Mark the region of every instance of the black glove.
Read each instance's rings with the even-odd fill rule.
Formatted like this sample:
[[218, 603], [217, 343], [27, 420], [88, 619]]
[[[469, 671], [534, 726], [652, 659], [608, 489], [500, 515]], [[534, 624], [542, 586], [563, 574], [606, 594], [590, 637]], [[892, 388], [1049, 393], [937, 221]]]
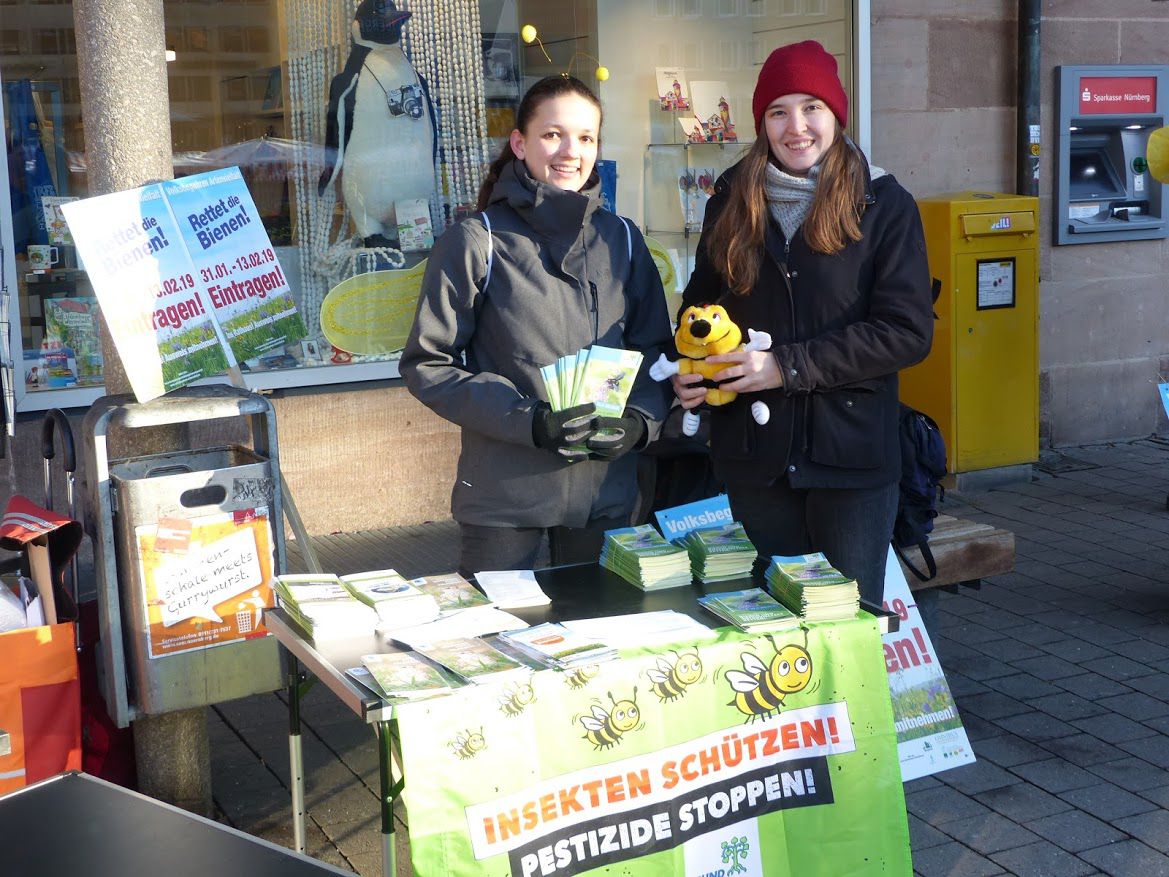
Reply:
[[553, 411], [547, 402], [539, 401], [533, 409], [533, 441], [537, 447], [555, 452], [572, 462], [587, 459], [588, 453], [583, 448], [585, 441], [595, 430], [595, 404], [591, 403], [575, 406], [559, 411]]
[[636, 448], [646, 433], [646, 423], [641, 415], [627, 408], [621, 417], [596, 417], [594, 423], [597, 430], [585, 443], [590, 452], [590, 459], [602, 459], [613, 460]]

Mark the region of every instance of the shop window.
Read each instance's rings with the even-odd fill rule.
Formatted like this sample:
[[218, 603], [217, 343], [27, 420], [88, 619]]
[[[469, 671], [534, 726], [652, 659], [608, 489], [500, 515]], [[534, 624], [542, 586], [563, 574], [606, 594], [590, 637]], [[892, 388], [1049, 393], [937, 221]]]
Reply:
[[243, 35], [244, 39], [245, 51], [253, 53], [261, 53], [268, 52], [270, 44], [269, 32], [266, 28], [256, 27], [246, 27]]
[[[238, 165], [304, 318], [308, 339], [243, 364], [253, 386], [285, 386], [390, 377], [413, 312], [428, 243], [473, 210], [483, 168], [506, 144], [520, 97], [538, 78], [570, 71], [595, 87], [606, 110], [602, 157], [616, 166], [615, 184], [606, 188], [618, 211], [638, 223], [673, 264], [678, 292], [693, 262], [697, 193], [751, 141], [750, 98], [759, 61], [774, 45], [811, 36], [832, 43], [846, 82], [851, 79], [852, 6], [844, 0], [411, 0], [398, 45], [413, 67], [384, 65], [378, 48], [354, 68], [360, 72], [347, 113], [357, 120], [339, 166], [337, 144], [329, 144], [330, 83], [340, 76], [334, 95], [345, 93], [351, 19], [357, 1], [321, 3], [317, 0], [165, 0], [173, 161], [176, 177]], [[21, 169], [10, 182], [18, 284], [16, 341], [26, 408], [59, 389], [98, 388], [102, 382], [101, 352], [92, 325], [94, 295], [56, 211], [61, 199], [88, 195], [84, 131], [101, 120], [81, 120], [73, 29], [35, 27], [34, 0], [2, 0], [6, 29], [0, 31], [0, 76], [4, 89], [9, 167]], [[658, 68], [678, 72], [697, 93], [726, 97], [740, 124], [740, 139], [711, 148], [686, 144], [686, 111], [659, 108]], [[56, 57], [35, 73], [10, 46]], [[540, 40], [526, 44], [519, 34], [526, 23], [536, 28]], [[592, 78], [600, 63], [610, 70], [608, 82]]]
[[219, 40], [219, 47], [222, 52], [229, 53], [242, 53], [245, 49], [244, 31], [243, 27], [237, 26], [225, 26], [220, 28], [218, 32]]
[[70, 28], [34, 28], [31, 32], [31, 42], [34, 53], [44, 55], [75, 55], [76, 51], [74, 30]]

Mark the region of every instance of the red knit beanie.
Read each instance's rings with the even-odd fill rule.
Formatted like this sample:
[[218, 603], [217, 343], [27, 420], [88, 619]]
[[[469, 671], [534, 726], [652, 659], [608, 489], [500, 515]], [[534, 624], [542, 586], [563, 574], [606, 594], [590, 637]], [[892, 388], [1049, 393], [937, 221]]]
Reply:
[[757, 133], [761, 129], [764, 112], [773, 100], [788, 94], [802, 93], [811, 95], [824, 101], [843, 126], [847, 124], [848, 112], [848, 98], [839, 79], [836, 59], [813, 39], [776, 48], [762, 66], [754, 92], [752, 106]]

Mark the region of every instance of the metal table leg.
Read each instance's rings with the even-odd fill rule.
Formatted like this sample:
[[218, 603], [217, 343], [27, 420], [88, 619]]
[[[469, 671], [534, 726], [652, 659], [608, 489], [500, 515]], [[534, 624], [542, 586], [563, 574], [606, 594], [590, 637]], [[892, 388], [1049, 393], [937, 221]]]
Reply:
[[300, 688], [303, 677], [299, 669], [299, 662], [295, 656], [286, 651], [288, 659], [289, 754], [295, 852], [305, 853], [305, 824], [303, 756], [300, 721]]
[[381, 830], [383, 877], [396, 877], [396, 856], [393, 808], [396, 797], [400, 794], [403, 782], [394, 783], [392, 773], [392, 741], [391, 724], [388, 720], [375, 723], [375, 732], [377, 736], [379, 753]]

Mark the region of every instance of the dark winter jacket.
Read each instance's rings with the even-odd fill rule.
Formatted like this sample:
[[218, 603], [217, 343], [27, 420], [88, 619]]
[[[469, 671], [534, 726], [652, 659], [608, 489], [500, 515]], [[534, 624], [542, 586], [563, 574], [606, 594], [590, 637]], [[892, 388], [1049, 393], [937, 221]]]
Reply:
[[[712, 450], [717, 475], [730, 485], [768, 483], [785, 476], [793, 487], [863, 488], [886, 485], [900, 479], [897, 372], [925, 358], [931, 346], [933, 325], [931, 286], [921, 223], [914, 199], [888, 174], [869, 181], [861, 223], [862, 239], [829, 256], [811, 251], [800, 229], [789, 242], [775, 222], [769, 220], [758, 280], [748, 295], [731, 295], [700, 242], [695, 271], [684, 293], [684, 307], [704, 303], [721, 303], [747, 336], [747, 328], [768, 331], [784, 383], [780, 389], [744, 394], [711, 414]], [[734, 167], [721, 177], [707, 208], [704, 226], [708, 229], [724, 206]], [[758, 398], [768, 403], [770, 421], [761, 427], [752, 418], [748, 406]]]
[[591, 344], [642, 351], [645, 358], [627, 404], [645, 417], [652, 438], [667, 411], [668, 389], [648, 378], [648, 367], [672, 342], [661, 279], [638, 229], [600, 206], [598, 184], [576, 193], [535, 181], [517, 160], [505, 167], [486, 212], [491, 226], [492, 268], [485, 288], [489, 239], [482, 217], [473, 216], [446, 231], [436, 243], [427, 263], [416, 319], [399, 366], [412, 394], [441, 416], [462, 427], [462, 448], [452, 500], [452, 516], [460, 522], [490, 526], [584, 526], [591, 518], [628, 516], [636, 496], [636, 453], [614, 460], [571, 463], [533, 443], [533, 406], [538, 399], [548, 400], [538, 369]]

